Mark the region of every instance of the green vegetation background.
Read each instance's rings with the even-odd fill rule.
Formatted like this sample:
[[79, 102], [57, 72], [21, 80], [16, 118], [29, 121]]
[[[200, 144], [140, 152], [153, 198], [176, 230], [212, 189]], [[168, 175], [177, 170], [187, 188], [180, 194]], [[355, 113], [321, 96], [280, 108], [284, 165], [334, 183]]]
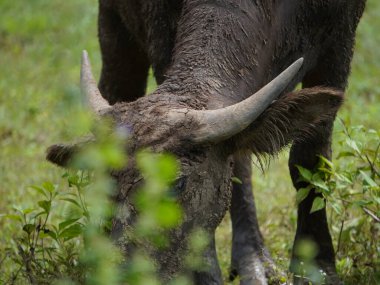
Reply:
[[[98, 76], [101, 63], [97, 38], [97, 0], [66, 1], [50, 0], [16, 1], [0, 0], [0, 175], [0, 213], [10, 212], [13, 205], [33, 205], [36, 193], [28, 190], [28, 186], [46, 181], [62, 181], [63, 170], [46, 162], [44, 158], [46, 148], [53, 143], [71, 140], [86, 133], [89, 127], [89, 121], [83, 114], [83, 107], [79, 89], [79, 68], [81, 50], [88, 49], [96, 75]], [[376, 0], [368, 0], [365, 14], [359, 26], [356, 49], [346, 101], [338, 116], [351, 125], [362, 125], [376, 130], [380, 130], [380, 50], [378, 46], [380, 42], [380, 3]], [[254, 170], [253, 180], [260, 223], [267, 245], [279, 261], [283, 259], [285, 265], [292, 245], [296, 219], [295, 192], [291, 185], [287, 167], [287, 152], [279, 154], [279, 159], [273, 160], [265, 174], [258, 169]], [[226, 217], [217, 233], [217, 240], [221, 265], [226, 276], [229, 266], [230, 232], [229, 218]], [[4, 246], [11, 236], [16, 234], [17, 228], [7, 220], [0, 219], [0, 248]], [[155, 86], [154, 80], [150, 76], [149, 91], [153, 90]]]

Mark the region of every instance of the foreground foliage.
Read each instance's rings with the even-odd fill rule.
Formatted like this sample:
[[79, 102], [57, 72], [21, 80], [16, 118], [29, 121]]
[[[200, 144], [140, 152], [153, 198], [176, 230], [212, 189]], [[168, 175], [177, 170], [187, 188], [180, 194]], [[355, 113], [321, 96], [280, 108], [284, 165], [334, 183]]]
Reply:
[[329, 223], [336, 241], [337, 267], [341, 276], [351, 284], [377, 284], [380, 280], [380, 245], [378, 239], [380, 235], [380, 133], [372, 129], [367, 130], [362, 126], [347, 128], [342, 121], [342, 131], [338, 138], [342, 149], [337, 155], [337, 159], [334, 163], [322, 157], [318, 166], [313, 171], [298, 166], [303, 180], [311, 183], [309, 187], [301, 189], [296, 196], [297, 204], [304, 200], [312, 189], [323, 196], [315, 198], [312, 206], [311, 213], [315, 212], [323, 208], [327, 202], [329, 209]]
[[[72, 171], [64, 173], [62, 178], [67, 181], [68, 190], [50, 182], [45, 182], [40, 186], [31, 186], [30, 190], [38, 193], [39, 199], [34, 206], [29, 208], [15, 207], [13, 213], [2, 215], [4, 219], [14, 221], [18, 229], [17, 234], [10, 242], [10, 246], [0, 253], [2, 262], [5, 266], [0, 267], [0, 284], [7, 284], [134, 284], [159, 284], [155, 266], [142, 247], [134, 252], [130, 260], [125, 260], [121, 253], [107, 237], [107, 233], [111, 226], [110, 222], [116, 207], [111, 201], [115, 187], [108, 176], [108, 170], [123, 167], [127, 161], [120, 143], [127, 139], [124, 134], [105, 135], [109, 127], [98, 128], [98, 137], [103, 138], [83, 152], [77, 155], [72, 165], [73, 168], [84, 167], [91, 169], [91, 171]], [[168, 154], [154, 154], [143, 150], [137, 157], [138, 165], [145, 181], [135, 198], [139, 216], [133, 229], [124, 236], [137, 244], [162, 248], [168, 246], [166, 232], [181, 222], [181, 210], [170, 193], [170, 187], [177, 175], [178, 168], [176, 160]], [[200, 269], [202, 265], [200, 254], [207, 241], [207, 237], [199, 230], [189, 237], [189, 260], [187, 268]], [[171, 284], [188, 284], [188, 276], [178, 276]]]
[[[101, 141], [85, 152], [79, 155], [75, 162], [76, 165], [91, 167], [92, 171], [76, 171], [66, 172], [62, 178], [68, 182], [68, 190], [46, 181], [41, 186], [31, 186], [30, 190], [38, 193], [39, 199], [34, 207], [24, 208], [17, 206], [12, 213], [7, 214], [2, 217], [13, 221], [18, 229], [17, 234], [1, 254], [0, 281], [4, 284], [18, 284], [26, 282], [32, 284], [121, 284], [159, 284], [154, 265], [143, 250], [138, 251], [131, 260], [125, 260], [106, 235], [113, 209], [109, 199], [114, 188], [107, 175], [108, 167], [121, 167], [127, 159], [121, 150], [121, 141], [126, 137], [108, 136], [106, 140]], [[350, 284], [375, 284], [380, 281], [380, 246], [377, 239], [380, 233], [380, 133], [372, 129], [367, 130], [363, 127], [348, 128], [342, 123], [342, 130], [338, 138], [342, 148], [334, 163], [322, 157], [318, 166], [312, 170], [299, 167], [302, 179], [310, 183], [310, 187], [302, 189], [296, 195], [297, 204], [304, 200], [312, 189], [322, 194], [321, 198], [315, 198], [311, 212], [319, 211], [326, 203], [329, 211], [329, 223], [336, 242], [337, 264], [339, 274]], [[140, 215], [136, 225], [136, 230], [126, 234], [127, 238], [157, 247], [166, 247], [165, 231], [177, 225], [181, 220], [181, 210], [170, 196], [170, 184], [176, 179], [177, 167], [175, 159], [167, 155], [155, 155], [148, 152], [141, 152], [138, 156], [138, 164], [146, 180], [136, 199]], [[323, 276], [315, 272], [316, 268], [312, 261], [318, 249], [306, 241], [296, 249], [302, 259], [298, 274], [309, 280], [323, 284]], [[201, 267], [199, 255], [207, 240], [199, 231], [189, 238], [190, 246], [188, 269]], [[179, 276], [172, 284], [189, 284], [187, 276]]]

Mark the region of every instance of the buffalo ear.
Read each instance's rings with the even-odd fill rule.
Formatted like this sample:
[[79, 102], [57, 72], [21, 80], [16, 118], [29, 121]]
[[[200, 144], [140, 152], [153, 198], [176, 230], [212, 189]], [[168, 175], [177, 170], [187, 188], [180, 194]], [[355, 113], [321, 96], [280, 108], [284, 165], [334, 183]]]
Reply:
[[343, 101], [344, 93], [340, 90], [324, 87], [316, 87], [304, 89], [284, 95], [274, 102], [246, 129], [233, 138], [232, 146], [237, 150], [242, 149], [249, 149], [257, 155], [266, 154], [274, 154], [294, 141], [311, 140], [316, 140], [325, 135], [325, 128], [329, 126], [334, 120], [337, 112]]
[[49, 147], [46, 152], [46, 159], [51, 162], [59, 166], [64, 167], [68, 167], [71, 163], [74, 156], [78, 153], [79, 149], [80, 148], [76, 145], [72, 145], [56, 144]]
[[64, 167], [72, 167], [73, 161], [77, 154], [89, 146], [90, 144], [95, 142], [94, 136], [90, 135], [86, 137], [75, 143], [65, 144], [56, 144], [49, 147], [46, 152], [46, 159], [51, 162], [59, 166]]

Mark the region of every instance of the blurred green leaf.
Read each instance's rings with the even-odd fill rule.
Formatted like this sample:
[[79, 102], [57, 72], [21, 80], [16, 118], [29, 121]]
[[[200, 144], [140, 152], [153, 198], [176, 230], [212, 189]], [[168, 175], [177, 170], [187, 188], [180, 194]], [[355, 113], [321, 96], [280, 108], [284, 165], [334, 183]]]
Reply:
[[175, 203], [166, 202], [162, 202], [158, 204], [156, 215], [158, 223], [158, 227], [159, 226], [166, 228], [171, 228], [178, 225], [179, 224], [181, 220], [181, 216], [182, 212], [179, 206]]
[[49, 213], [51, 208], [51, 201], [47, 200], [41, 200], [43, 201], [38, 201], [38, 205], [43, 209], [44, 209], [46, 213]]
[[34, 211], [36, 210], [33, 208], [26, 208], [22, 210], [22, 213], [25, 215], [27, 215], [33, 212]]
[[140, 151], [137, 156], [137, 162], [139, 167], [142, 171], [145, 176], [150, 177], [158, 182], [164, 183], [165, 184], [171, 182], [176, 178], [177, 174], [177, 162], [173, 155], [167, 154], [155, 154], [145, 151]]
[[361, 206], [360, 207], [369, 205], [373, 204], [373, 201], [363, 200], [357, 200], [359, 201], [354, 201], [353, 204], [357, 206]]
[[23, 227], [23, 232], [24, 230], [27, 234], [28, 232], [28, 235], [32, 234], [36, 229], [36, 226], [33, 224], [25, 224]]
[[379, 186], [369, 175], [364, 172], [364, 171], [361, 170], [359, 171], [362, 176], [364, 181], [371, 187], [379, 187]]
[[78, 224], [75, 224], [63, 230], [59, 235], [60, 238], [65, 238], [63, 239], [69, 240], [76, 237], [80, 236], [82, 234], [83, 230], [82, 226]]
[[355, 155], [355, 153], [346, 151], [342, 151], [344, 152], [340, 152], [337, 157], [337, 159], [339, 159], [345, 157], [354, 157]]
[[52, 194], [54, 192], [55, 188], [55, 186], [50, 182], [44, 182], [42, 185], [42, 187], [50, 193]]
[[48, 196], [42, 188], [34, 185], [30, 186], [30, 188], [35, 190], [39, 193], [47, 198], [49, 198]]
[[311, 181], [312, 184], [317, 187], [324, 190], [325, 191], [329, 192], [330, 190], [325, 181], [324, 182], [320, 174], [321, 173], [316, 173], [314, 174], [313, 175]]
[[346, 143], [348, 146], [359, 154], [361, 153], [361, 152], [356, 142], [353, 140], [349, 138], [347, 138], [346, 141]]
[[79, 203], [75, 200], [71, 198], [61, 198], [60, 200], [66, 201], [75, 205], [80, 208], [82, 208]]
[[301, 239], [303, 240], [299, 240], [295, 245], [295, 252], [297, 256], [298, 257], [302, 260], [307, 262], [308, 261], [313, 260], [314, 256], [315, 258], [318, 252], [318, 248], [317, 244], [313, 241], [308, 239]]
[[80, 219], [81, 218], [76, 218], [74, 219], [70, 219], [62, 222], [58, 224], [59, 231], [61, 231], [67, 227], [68, 226], [74, 223]]
[[313, 213], [322, 209], [325, 207], [325, 203], [324, 199], [320, 197], [316, 197], [313, 202], [312, 207], [310, 211], [310, 213]]
[[57, 241], [57, 234], [53, 231], [49, 230], [49, 231], [44, 232], [44, 235], [48, 236]]
[[21, 222], [23, 221], [22, 217], [18, 216], [20, 215], [8, 214], [6, 214], [1, 217], [7, 218], [12, 220]]
[[319, 157], [321, 163], [322, 161], [323, 165], [327, 165], [330, 169], [334, 169], [334, 164], [329, 160], [323, 156], [319, 155], [318, 157]]
[[72, 185], [76, 186], [80, 186], [80, 179], [78, 175], [69, 175], [68, 179], [67, 179], [69, 183], [69, 187], [73, 186]]
[[296, 201], [298, 205], [307, 197], [311, 189], [310, 184], [308, 187], [304, 188], [300, 188], [297, 192], [296, 197]]
[[236, 184], [242, 185], [243, 183], [239, 178], [234, 176], [234, 177], [231, 178], [231, 181]]
[[296, 166], [299, 171], [300, 175], [300, 177], [303, 181], [310, 182], [312, 178], [312, 172], [309, 170], [301, 166], [297, 165]]
[[330, 204], [333, 209], [338, 215], [342, 215], [343, 213], [341, 205], [337, 203], [335, 203], [335, 201]]

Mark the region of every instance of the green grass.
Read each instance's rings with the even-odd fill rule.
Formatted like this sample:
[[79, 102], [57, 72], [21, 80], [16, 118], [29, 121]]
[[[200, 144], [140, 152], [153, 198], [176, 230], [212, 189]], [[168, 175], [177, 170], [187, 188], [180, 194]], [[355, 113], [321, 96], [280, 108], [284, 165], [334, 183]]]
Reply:
[[[79, 69], [81, 49], [88, 49], [96, 75], [99, 74], [100, 58], [96, 29], [97, 7], [97, 0], [68, 1], [46, 0], [20, 1], [11, 1], [1, 0], [0, 5], [0, 195], [0, 213], [9, 212], [15, 204], [27, 207], [35, 201], [35, 193], [29, 190], [28, 186], [41, 183], [46, 180], [59, 182], [64, 171], [44, 161], [45, 148], [53, 143], [70, 140], [86, 133], [89, 127], [88, 117], [84, 114], [79, 91]], [[379, 130], [380, 98], [380, 50], [378, 46], [380, 42], [380, 3], [375, 0], [368, 0], [366, 12], [360, 24], [357, 39], [357, 44], [346, 102], [339, 116], [351, 125], [363, 125]], [[287, 152], [280, 154], [278, 160], [273, 160], [265, 175], [258, 169], [254, 170], [253, 180], [260, 223], [268, 247], [277, 260], [286, 268], [293, 240], [296, 219], [295, 192], [292, 187], [287, 168]], [[230, 223], [228, 215], [217, 232], [220, 263], [226, 277], [229, 264], [230, 234]], [[1, 234], [0, 239], [0, 250], [19, 229], [7, 220], [0, 219]], [[149, 85], [151, 91], [154, 87], [154, 81], [151, 77]]]

